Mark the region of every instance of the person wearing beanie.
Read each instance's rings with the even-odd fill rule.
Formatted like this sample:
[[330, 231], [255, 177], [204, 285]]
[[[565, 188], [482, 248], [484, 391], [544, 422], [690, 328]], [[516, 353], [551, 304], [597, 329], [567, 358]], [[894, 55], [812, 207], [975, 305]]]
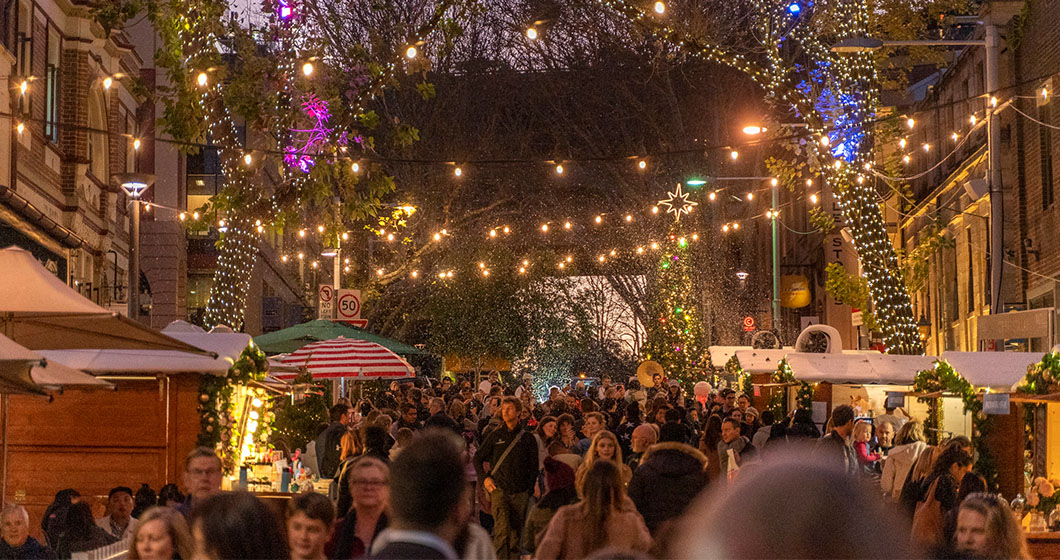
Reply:
[[544, 468], [546, 484], [548, 490], [536, 504], [528, 512], [522, 537], [521, 548], [523, 553], [533, 555], [542, 535], [558, 509], [563, 506], [578, 502], [578, 498], [575, 486], [575, 471], [565, 462], [549, 457], [544, 460]]

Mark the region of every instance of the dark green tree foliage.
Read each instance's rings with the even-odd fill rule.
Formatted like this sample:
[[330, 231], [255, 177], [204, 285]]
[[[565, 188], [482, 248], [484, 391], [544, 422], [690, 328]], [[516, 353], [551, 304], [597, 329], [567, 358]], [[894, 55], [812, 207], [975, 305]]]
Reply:
[[289, 398], [277, 399], [274, 410], [275, 418], [270, 443], [276, 448], [292, 452], [296, 449], [304, 450], [307, 444], [314, 439], [322, 426], [328, 423], [329, 404], [331, 400], [330, 393], [330, 383], [319, 386], [312, 385], [312, 376], [308, 373], [302, 373], [294, 379], [294, 384], [310, 386], [304, 398], [293, 403]]

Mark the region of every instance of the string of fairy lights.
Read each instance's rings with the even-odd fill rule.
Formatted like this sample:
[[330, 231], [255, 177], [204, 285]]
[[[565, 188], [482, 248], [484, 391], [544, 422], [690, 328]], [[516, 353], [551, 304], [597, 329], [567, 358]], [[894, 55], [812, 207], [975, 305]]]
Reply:
[[[806, 119], [806, 134], [817, 140], [806, 143], [810, 158], [818, 162], [820, 186], [836, 195], [837, 207], [852, 228], [855, 246], [865, 266], [876, 309], [889, 347], [912, 351], [919, 343], [909, 300], [895, 272], [898, 261], [882, 223], [873, 188], [865, 174], [889, 181], [915, 180], [924, 172], [904, 177], [889, 176], [875, 168], [871, 155], [878, 90], [875, 64], [870, 54], [835, 55], [827, 52], [812, 26], [799, 24], [809, 5], [803, 2], [755, 0], [754, 8], [764, 15], [755, 21], [766, 45], [763, 62], [746, 55], [699, 43], [683, 36], [667, 20], [666, 2], [643, 3], [624, 0], [600, 0], [605, 5], [649, 23], [661, 35], [704, 58], [741, 70], [769, 92], [774, 102], [797, 110]], [[217, 58], [215, 35], [197, 30], [196, 21], [185, 20], [177, 32], [194, 53], [188, 58], [189, 78], [200, 89], [199, 109], [210, 121], [214, 144], [221, 147], [221, 167], [228, 182], [248, 184], [256, 153], [283, 155], [285, 150], [240, 150], [233, 117], [219, 95], [220, 81], [211, 78], [212, 64], [196, 69], [196, 61]], [[256, 238], [271, 225], [246, 216], [213, 217], [235, 250], [221, 253], [217, 280], [234, 289], [213, 294], [207, 308], [207, 320], [237, 326], [241, 320], [249, 278], [247, 271], [256, 257]], [[822, 66], [811, 70], [822, 74], [801, 88], [780, 53], [779, 42], [786, 39], [798, 40]], [[868, 34], [868, 5], [862, 0], [847, 0], [847, 17], [837, 23], [839, 36], [854, 37]], [[289, 57], [281, 71], [289, 78], [284, 91], [292, 98], [294, 75], [312, 78], [319, 57]], [[386, 163], [387, 159], [367, 153], [359, 158], [345, 155], [345, 146], [332, 145], [325, 152], [332, 161], [347, 161], [355, 174], [367, 160]], [[926, 142], [914, 148], [905, 136], [897, 140], [901, 162], [908, 166], [938, 147]], [[952, 132], [953, 148], [934, 167], [957, 152], [980, 125], [977, 113], [971, 114], [968, 130]], [[597, 214], [588, 227], [601, 226], [605, 221], [631, 224], [646, 217], [641, 213]], [[576, 223], [567, 219], [542, 221], [539, 234], [575, 229]], [[464, 176], [469, 165], [489, 165], [485, 162], [429, 161], [429, 165], [449, 165], [456, 180]], [[296, 15], [290, 0], [277, 0], [275, 19], [288, 22]], [[721, 187], [705, 191], [708, 203], [723, 196], [741, 199], [735, 188]], [[401, 54], [404, 59], [415, 60], [424, 41], [422, 36], [411, 39]], [[516, 234], [512, 225], [497, 225], [485, 231], [488, 240]], [[815, 106], [817, 97], [842, 98], [841, 107], [824, 110]], [[563, 176], [577, 160], [550, 160], [556, 175]], [[389, 241], [415, 242], [410, 237], [380, 228], [377, 234]], [[624, 251], [635, 256], [658, 248], [665, 238]], [[776, 184], [743, 192], [741, 197], [749, 203]], [[299, 239], [312, 234], [331, 234], [324, 225], [299, 230]], [[648, 169], [650, 156], [625, 156], [640, 170]], [[440, 242], [454, 233], [441, 228], [423, 242]], [[528, 41], [540, 40], [543, 32], [532, 24], [525, 30]], [[597, 262], [606, 263], [620, 255], [618, 248], [597, 256]], [[739, 231], [742, 219], [722, 224], [721, 233]], [[679, 244], [699, 240], [698, 232], [668, 240]], [[403, 68], [398, 59], [384, 64], [387, 76]], [[740, 158], [736, 145], [713, 147], [727, 152], [732, 160]], [[997, 99], [991, 94], [984, 112], [999, 110]], [[198, 211], [181, 211], [180, 218], [205, 219]], [[754, 218], [780, 219], [772, 209]], [[558, 270], [573, 262], [573, 255], [555, 264]], [[814, 205], [820, 199], [817, 193], [803, 194]], [[487, 264], [479, 262], [483, 276], [490, 275]], [[18, 119], [16, 129], [20, 135], [26, 126]], [[137, 150], [142, 139], [129, 137]], [[273, 203], [264, 213], [279, 213]], [[915, 127], [915, 117], [907, 120], [910, 131]], [[650, 216], [659, 214], [659, 206], [652, 206]], [[19, 86], [24, 96], [28, 85], [23, 81]], [[520, 273], [530, 265], [525, 258]], [[441, 271], [448, 279], [453, 271]], [[349, 232], [333, 233], [347, 238]], [[253, 203], [263, 202], [260, 193]], [[290, 180], [302, 180], [296, 173]]]

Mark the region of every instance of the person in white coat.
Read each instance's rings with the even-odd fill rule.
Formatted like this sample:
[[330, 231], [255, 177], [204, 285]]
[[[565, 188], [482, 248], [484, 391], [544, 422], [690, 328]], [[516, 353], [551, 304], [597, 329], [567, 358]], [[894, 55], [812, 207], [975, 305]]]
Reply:
[[882, 474], [880, 481], [882, 491], [891, 497], [893, 501], [898, 501], [905, 482], [910, 472], [924, 450], [930, 447], [925, 443], [924, 428], [922, 423], [914, 420], [904, 424], [895, 437], [895, 445], [888, 454], [884, 463]]

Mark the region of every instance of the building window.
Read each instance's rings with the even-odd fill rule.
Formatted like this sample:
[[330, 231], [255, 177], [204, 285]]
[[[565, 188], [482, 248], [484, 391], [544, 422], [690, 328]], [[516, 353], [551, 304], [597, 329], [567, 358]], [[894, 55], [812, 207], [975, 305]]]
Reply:
[[31, 66], [32, 52], [32, 6], [29, 2], [21, 1], [18, 3], [17, 16], [17, 31], [15, 35], [14, 50], [14, 54], [16, 58], [16, 74], [21, 77], [29, 76], [32, 72]]
[[1049, 103], [1038, 107], [1038, 120], [1045, 124], [1039, 124], [1039, 142], [1041, 169], [1042, 203], [1043, 210], [1048, 208], [1053, 204], [1055, 197], [1053, 181], [1053, 159], [1052, 155], [1053, 145], [1051, 130], [1047, 125], [1051, 125], [1051, 111]]
[[106, 111], [104, 99], [98, 88], [93, 88], [90, 92], [88, 98], [88, 149], [89, 171], [98, 181], [106, 183], [109, 179], [108, 174], [108, 141]]
[[49, 27], [47, 39], [47, 57], [45, 81], [45, 113], [44, 136], [53, 143], [58, 143], [58, 126], [59, 82], [59, 73], [61, 46], [61, 37], [55, 28]]

